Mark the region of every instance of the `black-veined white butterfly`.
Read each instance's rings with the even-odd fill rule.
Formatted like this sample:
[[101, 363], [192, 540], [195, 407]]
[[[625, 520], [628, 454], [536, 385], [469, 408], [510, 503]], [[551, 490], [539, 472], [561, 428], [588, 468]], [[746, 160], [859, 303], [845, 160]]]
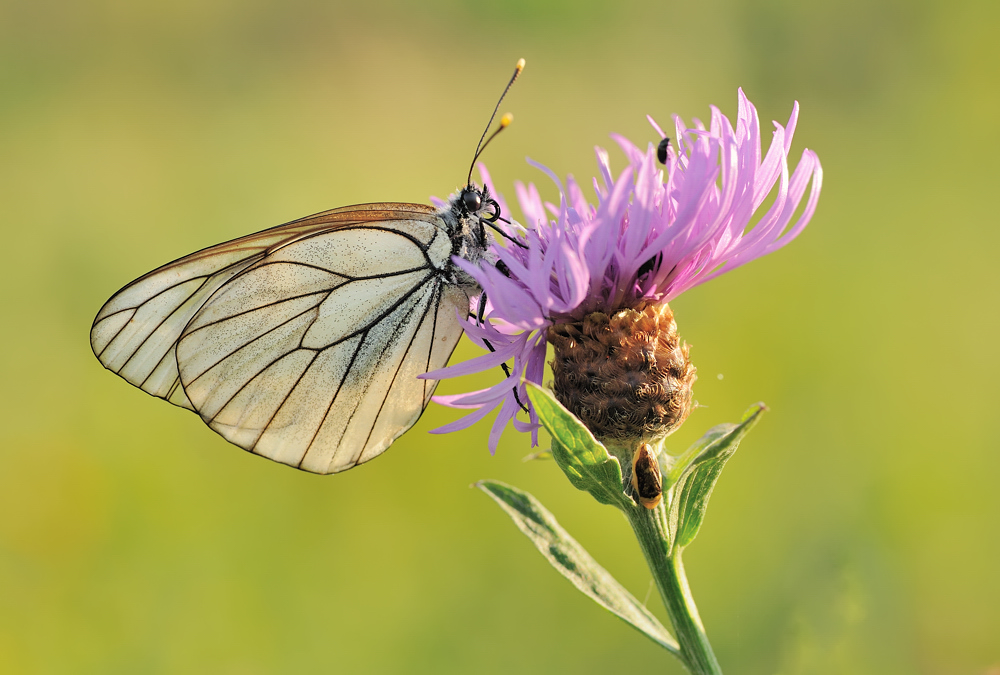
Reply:
[[[470, 180], [465, 187], [444, 209], [410, 203], [376, 203], [334, 209], [198, 251], [160, 267], [120, 289], [99, 311], [90, 332], [93, 351], [104, 366], [148, 393], [191, 410], [228, 441], [254, 453], [303, 470], [323, 474], [346, 470], [376, 457], [419, 419], [437, 384], [416, 376], [445, 366], [463, 332], [458, 315], [468, 313], [471, 298], [481, 293], [478, 284], [451, 261], [454, 255], [476, 264], [493, 264], [488, 231], [500, 216], [498, 203]], [[520, 60], [504, 94], [524, 67]], [[487, 143], [510, 121], [507, 115]], [[476, 157], [486, 145], [481, 138]]]

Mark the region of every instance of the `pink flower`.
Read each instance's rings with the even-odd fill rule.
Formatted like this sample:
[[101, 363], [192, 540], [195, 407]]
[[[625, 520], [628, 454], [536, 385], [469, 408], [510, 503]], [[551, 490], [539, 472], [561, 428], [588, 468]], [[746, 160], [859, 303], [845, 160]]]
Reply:
[[[452, 407], [474, 409], [469, 415], [434, 431], [440, 433], [466, 428], [499, 406], [488, 444], [492, 453], [509, 421], [520, 431], [531, 431], [537, 444], [537, 419], [531, 409], [522, 380], [542, 382], [548, 326], [576, 321], [593, 312], [612, 313], [643, 301], [668, 302], [683, 292], [786, 245], [806, 227], [815, 210], [822, 184], [822, 171], [817, 155], [806, 148], [793, 172], [789, 171], [788, 156], [798, 116], [797, 102], [785, 127], [776, 123], [771, 144], [763, 159], [757, 111], [741, 90], [736, 128], [714, 105], [708, 130], [698, 119], [690, 129], [675, 116], [677, 151], [667, 150], [666, 179], [652, 143], [643, 151], [621, 136], [612, 136], [629, 159], [629, 167], [614, 179], [606, 150], [596, 148], [600, 175], [593, 182], [598, 204], [590, 204], [573, 178], [567, 177], [565, 187], [551, 170], [528, 160], [551, 178], [559, 189], [560, 204], [543, 203], [534, 185], [514, 184], [525, 219], [524, 227], [506, 230], [526, 247], [492, 245], [501, 265], [482, 268], [460, 259], [454, 259], [481, 284], [488, 299], [485, 326], [472, 319], [465, 324], [466, 334], [479, 345], [496, 351], [425, 375], [433, 379], [442, 379], [487, 370], [514, 359], [509, 378], [487, 389], [460, 395], [435, 397], [435, 401]], [[772, 206], [750, 227], [755, 212], [777, 186]], [[792, 221], [811, 180], [811, 188], [802, 214]], [[522, 405], [529, 409], [528, 423], [515, 418]], [[480, 168], [488, 188], [497, 194], [484, 168]], [[665, 135], [653, 120], [648, 119], [662, 139]]]

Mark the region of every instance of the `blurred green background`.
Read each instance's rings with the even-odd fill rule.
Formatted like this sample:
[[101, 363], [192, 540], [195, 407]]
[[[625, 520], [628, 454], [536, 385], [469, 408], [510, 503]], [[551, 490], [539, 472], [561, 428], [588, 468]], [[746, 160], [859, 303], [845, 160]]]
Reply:
[[458, 188], [490, 108], [518, 56], [528, 67], [506, 103], [516, 122], [485, 158], [509, 198], [514, 179], [548, 181], [522, 161], [525, 155], [590, 182], [595, 143], [611, 148], [616, 171], [625, 164], [607, 134], [655, 140], [644, 114], [707, 118], [710, 102], [734, 118], [737, 86], [743, 86], [764, 120], [786, 120], [794, 98], [803, 106], [793, 155], [806, 145], [819, 153], [827, 178], [811, 227], [787, 249], [677, 299], [674, 308], [699, 370], [698, 409], [668, 444], [674, 451], [761, 399], [773, 409], [730, 464], [686, 563], [701, 613], [726, 673], [985, 674], [1000, 668], [1000, 434], [997, 430], [1000, 134], [1000, 12], [997, 3], [894, 0], [645, 2], [363, 2], [7, 0], [0, 2], [0, 210], [5, 251], [0, 277], [4, 321], [0, 340], [0, 673], [533, 673], [682, 672], [665, 652], [584, 597], [549, 567], [490, 500], [467, 486], [489, 476], [529, 489], [640, 599], [651, 586], [641, 555], [620, 515], [574, 490], [551, 462], [522, 463], [528, 439], [508, 431], [495, 458], [487, 454], [484, 427], [440, 438], [425, 432], [457, 415], [436, 405], [384, 458], [340, 476], [314, 477], [243, 453], [206, 429], [194, 415], [147, 396], [104, 370], [89, 351], [88, 327], [103, 302], [128, 280], [195, 249], [334, 206], [378, 200], [425, 201]]

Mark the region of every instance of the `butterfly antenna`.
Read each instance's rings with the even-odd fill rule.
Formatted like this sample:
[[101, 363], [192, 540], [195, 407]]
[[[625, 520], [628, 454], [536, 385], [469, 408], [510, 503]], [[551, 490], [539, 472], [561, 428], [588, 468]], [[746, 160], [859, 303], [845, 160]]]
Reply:
[[499, 128], [487, 139], [487, 134], [498, 110], [504, 98], [520, 74], [525, 65], [525, 61], [522, 57], [517, 63], [513, 74], [500, 97], [493, 112], [476, 149], [469, 171], [466, 185], [471, 185], [471, 175], [478, 157], [493, 138], [501, 131], [509, 125], [512, 120], [511, 114], [506, 114], [502, 117]]

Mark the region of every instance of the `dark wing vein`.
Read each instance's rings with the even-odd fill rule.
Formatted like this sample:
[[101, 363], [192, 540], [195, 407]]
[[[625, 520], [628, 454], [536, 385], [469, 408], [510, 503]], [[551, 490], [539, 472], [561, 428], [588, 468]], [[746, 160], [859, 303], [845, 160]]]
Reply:
[[[438, 321], [438, 314], [440, 310], [440, 304], [443, 293], [443, 285], [439, 283], [434, 301], [433, 321], [431, 325], [431, 335], [426, 362], [423, 368], [423, 372], [429, 372], [431, 368], [431, 361], [437, 336], [436, 332]], [[425, 380], [422, 393], [425, 406], [427, 402], [427, 388], [429, 384], [432, 384], [433, 380]]]
[[[390, 233], [407, 238], [419, 248], [424, 254], [426, 258], [431, 242], [425, 243], [407, 232], [395, 229], [366, 224], [362, 225], [357, 225], [354, 224], [338, 228], [338, 231], [352, 231], [356, 230], [379, 231]], [[288, 245], [301, 242], [326, 233], [323, 231], [319, 231], [297, 238], [293, 242], [288, 242], [283, 245]], [[268, 252], [271, 253], [281, 249], [277, 247]], [[428, 259], [428, 263], [432, 262]]]
[[[197, 286], [194, 291], [181, 301], [171, 313], [163, 317], [148, 334], [135, 348], [132, 353], [118, 369], [116, 372], [120, 373], [142, 349], [153, 335], [155, 335], [159, 329], [184, 308], [185, 303], [199, 291], [203, 288], [210, 277], [215, 274], [202, 277], [194, 277], [194, 279], [201, 278], [203, 279], [202, 283]], [[141, 307], [160, 295], [159, 293], [135, 308], [136, 313], [140, 307]], [[155, 368], [143, 381], [144, 384], [155, 370]], [[170, 349], [168, 348], [165, 353], [169, 353]], [[116, 335], [120, 334], [121, 330]]]
[[[350, 373], [357, 356], [365, 340], [363, 336], [345, 372], [337, 391], [332, 400], [308, 447], [304, 456], [307, 455], [315, 439], [326, 420], [335, 403], [343, 384]], [[407, 300], [424, 287], [428, 277], [423, 280], [397, 302], [390, 311], [385, 312], [379, 319], [369, 324], [368, 329], [369, 330], [382, 320], [390, 316], [392, 312], [401, 307]], [[370, 430], [365, 442], [358, 451], [358, 457], [360, 457], [378, 421], [378, 414], [376, 414]], [[419, 306], [419, 301], [406, 314], [399, 323], [401, 325], [406, 325], [409, 319]], [[396, 343], [391, 339], [387, 340], [379, 354], [379, 358], [383, 357], [386, 353]], [[359, 406], [355, 406], [351, 411], [345, 422], [345, 430], [349, 427], [351, 422], [354, 418]], [[405, 354], [396, 370], [397, 374], [405, 359]], [[390, 382], [390, 386], [386, 388], [386, 398], [392, 386]], [[379, 408], [379, 415], [385, 402], [385, 397]], [[414, 337], [419, 330], [419, 325], [414, 332]], [[357, 462], [357, 458], [354, 459], [354, 466]], [[410, 344], [412, 344], [413, 336], [411, 336]], [[395, 380], [395, 374], [392, 380], [393, 384]], [[358, 398], [360, 403], [363, 396]]]
[[[214, 271], [209, 274], [197, 275], [190, 277], [164, 288], [136, 305], [113, 312], [94, 321], [92, 327], [96, 327], [100, 323], [123, 312], [131, 311], [136, 312], [145, 305], [171, 290], [197, 279], [202, 279], [201, 283], [177, 305], [173, 311], [157, 324], [157, 329], [171, 316], [175, 314], [185, 303], [201, 289], [210, 278], [223, 273], [239, 265], [247, 262], [249, 258], [243, 258], [227, 266]], [[113, 296], [112, 300], [124, 291], [136, 285], [154, 273], [160, 271], [163, 267], [126, 285]], [[96, 355], [99, 359], [104, 352], [128, 325], [127, 321], [107, 343], [100, 353]], [[144, 340], [135, 351], [138, 352], [145, 340]], [[150, 335], [156, 332], [155, 328]], [[179, 262], [183, 258], [173, 262]], [[167, 267], [173, 263], [163, 266]]]
[[[396, 371], [389, 382], [389, 386], [385, 388], [385, 396], [382, 397], [382, 402], [379, 406], [365, 440], [362, 450], [368, 446], [379, 420], [382, 415], [382, 411], [385, 407], [385, 402], [389, 400], [389, 396], [401, 369], [406, 362], [406, 358], [413, 346], [413, 342], [420, 334], [420, 330], [426, 320], [428, 315], [432, 313], [431, 306], [434, 303], [428, 302], [417, 328], [410, 337], [410, 341], [406, 346], [406, 350], [396, 367]], [[434, 320], [431, 325], [431, 337], [430, 348], [427, 354], [427, 361], [430, 362], [430, 353], [434, 348], [434, 325], [437, 324], [437, 316], [435, 313]], [[440, 295], [441, 284], [439, 281], [432, 292], [436, 295]], [[382, 351], [382, 355], [394, 344], [390, 340]], [[416, 304], [407, 317], [417, 309]], [[353, 464], [357, 465], [357, 459], [355, 459]], [[358, 453], [359, 459], [362, 453]], [[425, 373], [428, 368], [424, 368]], [[405, 319], [402, 323], [406, 323]]]
[[[228, 315], [220, 319], [205, 323], [184, 332], [184, 337], [191, 336], [204, 329], [212, 327], [230, 320], [250, 314], [257, 311], [277, 306], [287, 302], [311, 296], [324, 294], [328, 296], [335, 290], [350, 282], [345, 282], [329, 289], [280, 298], [280, 299]], [[315, 308], [319, 303], [291, 318], [296, 318], [307, 311]], [[262, 337], [265, 333], [257, 337]]]
[[297, 465], [300, 468], [308, 455], [316, 438], [323, 427], [329, 414], [332, 409], [347, 378], [350, 374], [354, 363], [364, 343], [364, 336], [359, 340], [339, 382], [337, 388], [316, 428]]
[[[283, 397], [281, 401], [272, 414], [265, 425], [263, 425], [253, 444], [248, 450], [255, 453], [256, 445], [267, 431], [285, 404], [306, 375], [320, 353], [316, 351], [311, 358], [309, 362], [303, 369], [292, 386], [288, 390]], [[253, 378], [259, 377], [263, 371]], [[224, 410], [226, 406], [223, 406], [220, 411]]]
[[344, 335], [335, 341], [328, 344], [324, 348], [330, 347], [345, 341], [363, 332], [367, 332], [370, 328], [390, 315], [403, 304], [415, 293], [421, 289], [426, 284], [428, 280], [434, 278], [434, 274], [428, 274], [409, 291], [403, 295], [394, 303], [375, 318], [364, 326], [349, 334]]
[[[315, 304], [285, 320], [229, 352], [204, 370], [184, 383], [185, 388], [193, 384], [200, 378], [222, 364], [227, 360], [258, 341], [277, 330], [307, 313], [317, 309]], [[281, 354], [258, 371], [257, 376], [285, 356], [291, 352], [286, 352]], [[255, 378], [252, 378], [241, 386], [237, 393], [240, 391]], [[301, 346], [301, 340], [298, 349], [308, 349]], [[181, 339], [187, 338], [189, 334], [185, 334]], [[227, 406], [232, 398], [226, 401]]]
[[[294, 260], [270, 260], [264, 259], [260, 264], [252, 266], [232, 279], [235, 280], [240, 276], [272, 265], [285, 265], [298, 266], [313, 269], [346, 279], [346, 283], [353, 281], [358, 281], [383, 278], [402, 275], [429, 268], [429, 265], [422, 265], [406, 269], [378, 274], [359, 276], [354, 276], [343, 274], [321, 266]], [[347, 229], [365, 229], [363, 228], [344, 228]]]
[[[354, 462], [355, 466], [367, 446], [377, 425], [383, 409], [398, 375], [403, 366], [416, 338], [419, 334], [421, 327], [426, 319], [431, 308], [431, 303], [429, 302], [416, 328], [411, 336], [403, 355], [398, 364], [389, 384], [385, 389], [385, 394], [377, 412], [373, 419], [371, 427], [360, 452]], [[383, 356], [395, 343], [390, 339], [386, 344], [379, 356]], [[400, 324], [408, 323], [410, 316], [417, 310], [418, 302]], [[437, 282], [437, 287], [431, 292], [438, 293], [441, 281]], [[352, 419], [356, 408], [351, 414]], [[430, 346], [433, 348], [433, 338]]]

